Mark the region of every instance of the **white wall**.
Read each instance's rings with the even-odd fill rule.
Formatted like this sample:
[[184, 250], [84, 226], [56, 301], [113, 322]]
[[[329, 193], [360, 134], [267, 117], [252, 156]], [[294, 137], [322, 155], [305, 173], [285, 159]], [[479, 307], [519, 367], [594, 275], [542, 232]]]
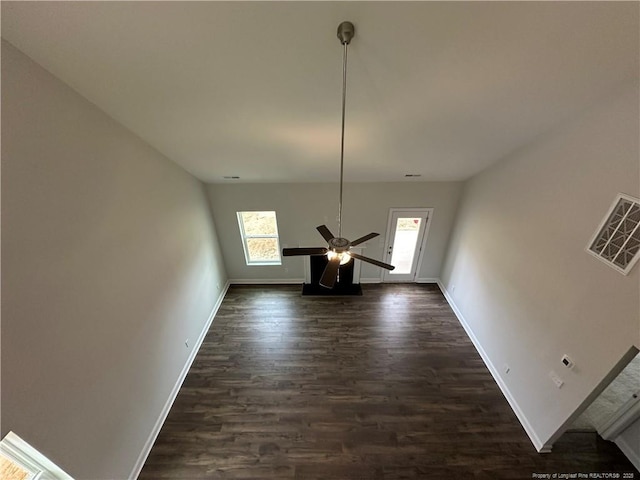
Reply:
[[[549, 442], [557, 430], [633, 344], [640, 345], [639, 270], [638, 266], [626, 277], [586, 253], [584, 249], [618, 192], [639, 196], [639, 99], [637, 83], [583, 113], [581, 117], [550, 132], [469, 181], [465, 188], [442, 275], [444, 286], [503, 384], [507, 397], [513, 400], [530, 435], [538, 447]], [[575, 361], [576, 367], [570, 372], [559, 361], [565, 352]], [[552, 369], [566, 382], [561, 389], [555, 387], [548, 375]], [[504, 374], [504, 365], [510, 365], [510, 373]]]
[[[236, 211], [263, 210], [276, 210], [281, 247], [312, 246], [326, 246], [316, 227], [325, 223], [337, 236], [337, 225], [339, 184], [318, 183], [304, 184], [238, 184], [232, 185], [214, 184], [208, 185], [208, 192], [216, 225], [226, 227], [218, 232], [229, 278], [233, 280], [267, 279], [272, 280], [304, 280], [304, 262], [309, 257], [288, 257], [283, 259], [282, 266], [246, 266], [236, 215]], [[433, 207], [434, 211], [424, 259], [418, 278], [438, 278], [462, 186], [462, 182], [407, 182], [403, 183], [348, 183], [344, 185], [343, 218], [343, 236], [355, 239], [373, 231], [378, 232], [380, 236], [364, 244], [363, 255], [382, 260], [389, 210], [393, 207]], [[361, 279], [380, 279], [381, 268], [368, 264], [362, 264]]]
[[78, 479], [123, 479], [129, 476], [191, 351], [183, 344], [188, 337], [193, 343], [205, 325], [226, 279], [204, 186], [3, 40], [2, 55], [2, 436], [11, 429]]

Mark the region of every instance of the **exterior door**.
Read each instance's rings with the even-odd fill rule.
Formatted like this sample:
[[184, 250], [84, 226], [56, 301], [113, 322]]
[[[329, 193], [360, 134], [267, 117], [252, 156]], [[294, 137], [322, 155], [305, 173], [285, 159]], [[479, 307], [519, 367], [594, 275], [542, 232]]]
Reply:
[[392, 208], [390, 210], [385, 249], [385, 262], [396, 267], [393, 271], [383, 270], [383, 282], [415, 282], [422, 258], [422, 254], [426, 240], [429, 220], [433, 209], [429, 208], [414, 208], [400, 209]]

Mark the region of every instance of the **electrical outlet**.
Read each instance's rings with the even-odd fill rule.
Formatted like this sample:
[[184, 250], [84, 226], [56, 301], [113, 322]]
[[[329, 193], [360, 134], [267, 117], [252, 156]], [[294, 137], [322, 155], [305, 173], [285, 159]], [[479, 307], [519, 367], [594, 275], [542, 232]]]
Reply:
[[454, 285], [452, 285], [451, 290], [452, 293], [454, 293], [456, 288], [456, 286]]
[[218, 289], [219, 291], [220, 287], [219, 283], [217, 284], [216, 285], [216, 289]]
[[549, 372], [549, 376], [556, 386], [557, 388], [561, 388], [563, 386], [564, 382], [557, 374], [557, 373], [553, 370]]
[[189, 339], [187, 339], [186, 338], [185, 343], [186, 348], [189, 348]]

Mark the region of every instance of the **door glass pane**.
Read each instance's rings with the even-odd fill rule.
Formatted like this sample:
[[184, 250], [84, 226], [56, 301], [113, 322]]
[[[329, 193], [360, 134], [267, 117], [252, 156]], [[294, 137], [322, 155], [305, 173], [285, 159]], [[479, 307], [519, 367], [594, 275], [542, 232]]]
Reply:
[[418, 236], [421, 224], [421, 218], [407, 217], [402, 217], [397, 220], [392, 249], [391, 264], [397, 267], [389, 274], [409, 274], [411, 273]]

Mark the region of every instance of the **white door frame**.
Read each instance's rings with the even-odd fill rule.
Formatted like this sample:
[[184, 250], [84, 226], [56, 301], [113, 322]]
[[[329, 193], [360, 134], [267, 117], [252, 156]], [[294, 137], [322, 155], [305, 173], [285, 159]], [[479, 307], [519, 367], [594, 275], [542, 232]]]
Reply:
[[[391, 259], [391, 255], [389, 251], [389, 244], [393, 234], [394, 234], [394, 225], [392, 225], [392, 220], [395, 213], [400, 212], [407, 212], [417, 214], [424, 214], [426, 217], [426, 221], [425, 228], [422, 239], [420, 243], [420, 248], [415, 273], [411, 281], [415, 282], [420, 271], [426, 248], [425, 249], [431, 224], [434, 208], [430, 207], [414, 207], [406, 208], [394, 207], [389, 209], [388, 222], [384, 246], [384, 262], [390, 263]], [[381, 273], [380, 278], [381, 282], [391, 283], [394, 280], [385, 280], [385, 270], [381, 269]], [[398, 282], [407, 281], [405, 280], [398, 280]]]

